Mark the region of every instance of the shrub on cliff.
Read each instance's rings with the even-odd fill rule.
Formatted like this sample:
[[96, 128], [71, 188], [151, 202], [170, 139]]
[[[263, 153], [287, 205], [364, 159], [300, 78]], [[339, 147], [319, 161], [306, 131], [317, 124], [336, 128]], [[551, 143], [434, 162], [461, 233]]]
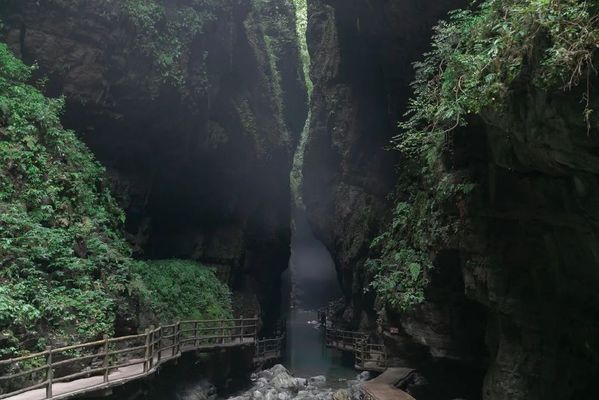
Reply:
[[40, 349], [48, 339], [58, 344], [95, 338], [104, 333], [112, 333], [116, 314], [132, 280], [131, 267], [135, 262], [129, 257], [129, 249], [119, 230], [125, 217], [111, 196], [103, 178], [104, 170], [94, 159], [91, 153], [73, 132], [63, 129], [60, 122], [63, 99], [47, 99], [37, 88], [27, 83], [33, 70], [14, 57], [4, 44], [0, 44], [0, 168], [0, 329], [0, 357], [24, 349]]
[[5, 44], [0, 45], [0, 359], [42, 349], [49, 344], [56, 346], [94, 340], [105, 334], [113, 335], [117, 316], [129, 316], [136, 311], [132, 308], [140, 301], [153, 305], [162, 322], [189, 317], [227, 317], [231, 315], [229, 290], [211, 272], [193, 263], [173, 261], [147, 263], [131, 259], [129, 245], [124, 241], [121, 228], [125, 217], [115, 202], [104, 179], [104, 170], [74, 132], [64, 129], [59, 121], [64, 100], [47, 98], [30, 81], [33, 68], [26, 66], [11, 54]]
[[597, 63], [596, 54], [599, 49], [599, 6], [594, 2], [582, 0], [485, 0], [474, 10], [461, 10], [452, 13], [448, 21], [442, 22], [436, 27], [431, 52], [425, 54], [424, 61], [416, 63], [417, 77], [413, 84], [415, 95], [411, 100], [408, 113], [409, 119], [400, 125], [404, 132], [396, 138], [399, 149], [409, 154], [421, 152], [427, 149], [445, 133], [467, 124], [469, 115], [479, 114], [488, 109], [500, 109], [509, 98], [513, 84], [519, 80], [543, 90], [568, 90], [581, 83], [586, 85], [582, 101], [584, 105], [581, 115], [589, 124], [592, 112], [590, 108], [591, 76], [597, 73]]
[[150, 294], [150, 303], [153, 309], [162, 321], [173, 322], [177, 320], [192, 319], [210, 319], [231, 318], [232, 314], [231, 295], [229, 288], [219, 280], [211, 269], [190, 260], [165, 260], [149, 261], [148, 265], [138, 266], [137, 270]]
[[473, 116], [483, 116], [487, 112], [501, 112], [508, 107], [515, 85], [528, 87], [547, 92], [569, 90], [575, 87], [582, 93], [580, 115], [590, 128], [594, 117], [590, 99], [596, 91], [591, 85], [597, 73], [597, 55], [599, 39], [599, 5], [595, 2], [580, 0], [484, 0], [471, 9], [452, 12], [448, 21], [442, 22], [436, 27], [431, 50], [416, 66], [415, 94], [410, 103], [406, 121], [400, 124], [403, 132], [395, 138], [394, 146], [405, 155], [395, 196], [396, 204], [392, 223], [373, 243], [373, 256], [365, 265], [373, 277], [371, 286], [376, 292], [381, 303], [396, 311], [407, 311], [424, 300], [428, 272], [432, 267], [430, 256], [438, 245], [447, 245], [464, 231], [464, 211], [476, 185], [458, 171], [446, 172], [442, 162], [443, 145], [447, 134], [460, 127], [466, 126]]

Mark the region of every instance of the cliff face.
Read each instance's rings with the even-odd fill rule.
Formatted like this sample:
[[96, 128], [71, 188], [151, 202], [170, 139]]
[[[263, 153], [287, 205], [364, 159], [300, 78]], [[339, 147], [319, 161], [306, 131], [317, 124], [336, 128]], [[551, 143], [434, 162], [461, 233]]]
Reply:
[[[524, 85], [515, 89], [509, 108], [500, 114], [487, 113], [468, 127], [447, 136], [439, 167], [430, 178], [411, 174], [409, 185], [393, 176], [397, 173], [404, 179], [405, 160], [382, 150], [397, 131], [410, 92], [407, 85], [412, 79], [411, 62], [419, 60], [430, 38], [429, 27], [448, 10], [462, 6], [461, 2], [310, 1], [309, 39], [314, 87], [311, 123], [303, 170], [303, 197], [312, 227], [334, 256], [346, 297], [346, 306], [338, 316], [354, 328], [378, 330], [398, 365], [418, 368], [421, 375], [406, 387], [419, 399], [483, 398], [488, 399], [585, 399], [598, 391], [592, 377], [597, 371], [597, 326], [593, 321], [598, 307], [596, 240], [597, 119], [592, 120], [590, 133], [584, 124], [578, 94], [545, 93]], [[413, 189], [421, 193], [418, 206], [424, 214], [436, 207], [434, 188], [441, 181], [464, 186], [464, 192], [431, 213], [431, 225], [412, 228], [422, 241], [433, 269], [426, 271], [428, 284], [424, 292], [425, 300], [411, 311], [397, 312], [385, 311], [383, 301], [363, 292], [372, 278], [363, 264], [372, 253], [369, 246], [386, 218], [391, 225], [393, 203], [384, 197], [395, 190], [397, 200]], [[383, 324], [375, 324], [377, 310], [382, 316]], [[399, 327], [399, 334], [392, 334], [388, 327]]]
[[411, 1], [314, 1], [309, 2], [308, 42], [312, 59], [311, 77], [314, 82], [311, 125], [304, 158], [303, 179], [303, 198], [313, 229], [334, 256], [344, 292], [361, 309], [363, 280], [361, 266], [367, 258], [369, 246], [389, 207], [386, 197], [394, 185], [394, 169], [398, 159], [396, 154], [385, 150], [391, 138], [397, 134], [397, 123], [400, 119], [409, 95], [409, 84], [413, 78], [412, 63], [424, 52], [429, 41], [432, 25], [448, 11], [461, 5], [460, 1], [439, 1], [433, 2]]
[[[306, 96], [295, 30], [294, 6], [284, 0], [205, 2], [201, 13], [191, 13], [197, 2], [189, 1], [176, 4], [159, 1], [150, 2], [141, 8], [134, 2], [56, 2], [7, 2], [2, 11], [5, 25], [2, 36], [16, 54], [28, 63], [38, 63], [40, 76], [48, 76], [47, 91], [50, 95], [64, 94], [66, 98], [65, 126], [85, 133], [83, 138], [112, 177], [116, 193], [127, 212], [127, 230], [139, 256], [153, 258], [191, 258], [216, 267], [236, 290], [258, 293], [268, 320], [275, 318], [279, 310], [266, 298], [278, 297], [279, 275], [286, 266], [289, 254], [290, 220], [289, 176], [292, 154], [306, 115]], [[174, 45], [168, 35], [182, 39]]]
[[[517, 90], [508, 109], [504, 112], [485, 115], [485, 132], [472, 132], [483, 135], [486, 144], [482, 161], [475, 176], [482, 187], [480, 197], [473, 202], [469, 213], [479, 240], [462, 242], [462, 255], [466, 261], [463, 271], [468, 296], [484, 305], [488, 313], [487, 337], [486, 341], [490, 359], [483, 392], [485, 399], [592, 398], [599, 388], [594, 378], [599, 370], [599, 359], [597, 355], [599, 328], [594, 320], [599, 308], [599, 300], [595, 289], [599, 283], [597, 249], [597, 181], [599, 162], [597, 157], [599, 122], [595, 116], [588, 131], [580, 113], [580, 92], [546, 94], [525, 86]], [[596, 108], [599, 103], [594, 95], [592, 107]]]

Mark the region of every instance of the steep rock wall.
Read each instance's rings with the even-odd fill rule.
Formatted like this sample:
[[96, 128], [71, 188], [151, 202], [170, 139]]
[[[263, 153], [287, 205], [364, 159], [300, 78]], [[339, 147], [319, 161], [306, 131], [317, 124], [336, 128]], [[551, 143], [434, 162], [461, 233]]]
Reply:
[[[289, 254], [290, 221], [288, 179], [292, 154], [306, 115], [306, 96], [295, 32], [294, 6], [283, 0], [206, 2], [209, 11], [200, 31], [184, 42], [174, 65], [155, 56], [169, 56], [159, 38], [172, 24], [170, 19], [192, 2], [152, 2], [164, 6], [164, 17], [148, 27], [139, 25], [138, 10], [123, 12], [123, 7], [136, 2], [45, 1], [5, 2], [2, 10], [4, 25], [2, 37], [25, 62], [39, 64], [39, 76], [48, 76], [47, 94], [66, 96], [67, 108], [63, 119], [66, 126], [85, 133], [84, 139], [112, 176], [116, 192], [127, 213], [127, 229], [140, 257], [161, 258], [192, 258], [217, 267], [223, 276], [236, 290], [257, 294], [265, 308], [266, 320], [272, 321], [278, 313], [276, 303], [265, 300], [278, 296], [280, 272], [286, 267]], [[158, 43], [147, 51], [138, 47], [151, 44]], [[184, 37], [185, 31], [176, 34]]]
[[321, 240], [334, 255], [345, 295], [358, 304], [362, 301], [361, 290], [363, 283], [359, 271], [367, 256], [370, 243], [389, 207], [386, 197], [394, 186], [394, 169], [398, 159], [396, 154], [385, 150], [390, 140], [397, 132], [397, 123], [405, 107], [413, 74], [411, 64], [426, 48], [433, 24], [449, 10], [460, 5], [460, 1], [414, 2], [381, 1], [309, 1], [308, 42], [312, 59], [311, 77], [314, 82], [311, 125], [304, 157], [303, 180], [303, 198], [311, 225]]
[[[429, 238], [427, 249], [434, 268], [429, 272], [424, 302], [409, 312], [384, 312], [383, 304], [362, 291], [370, 279], [362, 264], [369, 254], [369, 244], [393, 206], [384, 199], [395, 188], [400, 199], [407, 186], [393, 184], [394, 166], [402, 172], [402, 161], [381, 150], [396, 131], [395, 123], [400, 120], [412, 75], [409, 64], [419, 58], [430, 38], [429, 25], [446, 10], [464, 5], [456, 2], [311, 1], [309, 33], [314, 91], [311, 128], [304, 160], [304, 201], [312, 226], [334, 256], [346, 297], [341, 322], [380, 333], [397, 365], [416, 367], [421, 374], [405, 387], [419, 399], [585, 399], [596, 393], [597, 349], [597, 327], [593, 315], [597, 313], [596, 200], [596, 118], [588, 133], [581, 114], [580, 93], [543, 93], [523, 85], [515, 90], [510, 108], [500, 115], [489, 115], [448, 137], [443, 156], [443, 168], [432, 180], [472, 184], [478, 188], [469, 194], [445, 203], [435, 223], [442, 234]], [[422, 207], [429, 207], [435, 194], [422, 187]], [[382, 324], [375, 324], [375, 309], [383, 313]], [[391, 333], [389, 327], [399, 328], [399, 333]]]

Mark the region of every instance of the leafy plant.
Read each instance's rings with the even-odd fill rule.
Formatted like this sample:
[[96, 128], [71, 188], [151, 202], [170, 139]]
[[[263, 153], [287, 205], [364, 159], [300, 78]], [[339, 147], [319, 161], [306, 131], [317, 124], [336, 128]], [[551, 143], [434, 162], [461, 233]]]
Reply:
[[424, 61], [416, 63], [417, 76], [413, 85], [415, 94], [410, 103], [407, 121], [399, 124], [404, 132], [395, 139], [398, 148], [407, 154], [423, 153], [435, 145], [444, 134], [467, 124], [469, 114], [479, 114], [487, 109], [501, 109], [510, 95], [512, 85], [523, 76], [531, 85], [548, 90], [568, 90], [582, 82], [587, 85], [583, 100], [585, 104], [582, 116], [588, 123], [592, 112], [590, 108], [590, 75], [596, 73], [594, 60], [599, 40], [599, 17], [596, 4], [582, 0], [486, 0], [473, 9], [456, 11], [451, 14], [449, 20], [441, 23], [435, 28], [431, 52], [425, 54]]
[[[128, 23], [135, 33], [135, 48], [150, 60], [159, 74], [160, 81], [155, 84], [168, 84], [185, 92], [188, 86], [186, 69], [192, 52], [191, 47], [193, 40], [201, 34], [209, 23], [215, 21], [217, 11], [225, 6], [224, 2], [212, 0], [187, 0], [179, 2], [175, 8], [166, 0], [124, 0], [116, 3], [120, 10], [120, 15], [124, 22]], [[205, 91], [207, 87], [207, 77], [203, 78]]]
[[125, 217], [111, 196], [103, 179], [104, 170], [73, 132], [63, 129], [59, 121], [64, 100], [45, 98], [38, 89], [28, 83], [35, 68], [26, 66], [12, 55], [4, 44], [0, 44], [0, 159], [4, 160], [0, 168], [0, 291], [0, 330], [6, 341], [1, 347], [10, 353], [26, 350], [39, 350], [40, 343], [34, 337], [43, 335], [56, 342], [89, 340], [113, 331], [115, 317], [132, 276], [131, 267], [135, 262], [130, 258], [128, 245], [123, 240], [120, 227]]
[[208, 319], [231, 318], [232, 313], [231, 296], [229, 288], [217, 279], [214, 271], [193, 261], [172, 259], [168, 260], [149, 261], [147, 265], [141, 265], [136, 269], [149, 292], [150, 304], [162, 321], [174, 322], [175, 320], [192, 319]]
[[395, 197], [396, 206], [390, 223], [384, 232], [373, 241], [373, 255], [366, 265], [373, 277], [371, 286], [386, 305], [397, 311], [404, 311], [423, 301], [428, 272], [432, 268], [429, 255], [440, 246], [445, 246], [467, 229], [467, 205], [476, 198], [477, 186], [467, 175], [448, 171], [441, 162], [446, 137], [455, 129], [467, 125], [471, 117], [490, 111], [502, 111], [509, 101], [515, 84], [528, 85], [544, 91], [570, 90], [575, 86], [585, 86], [581, 116], [589, 123], [590, 115], [591, 75], [596, 73], [596, 56], [599, 40], [599, 25], [598, 4], [582, 0], [486, 0], [474, 3], [470, 9], [454, 11], [447, 20], [436, 27], [431, 50], [416, 66], [417, 75], [414, 84], [414, 96], [410, 102], [406, 121], [400, 124], [403, 132], [394, 139], [395, 148], [405, 155]]

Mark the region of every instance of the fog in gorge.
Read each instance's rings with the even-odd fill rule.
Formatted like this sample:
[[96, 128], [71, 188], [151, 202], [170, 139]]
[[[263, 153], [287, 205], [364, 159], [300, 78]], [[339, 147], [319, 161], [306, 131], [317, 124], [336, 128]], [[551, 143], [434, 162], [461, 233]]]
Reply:
[[289, 273], [291, 281], [291, 306], [307, 310], [317, 310], [326, 306], [329, 302], [342, 296], [335, 269], [334, 263], [328, 250], [314, 235], [302, 210], [295, 210], [293, 219], [294, 223], [291, 245], [291, 255], [289, 263]]

